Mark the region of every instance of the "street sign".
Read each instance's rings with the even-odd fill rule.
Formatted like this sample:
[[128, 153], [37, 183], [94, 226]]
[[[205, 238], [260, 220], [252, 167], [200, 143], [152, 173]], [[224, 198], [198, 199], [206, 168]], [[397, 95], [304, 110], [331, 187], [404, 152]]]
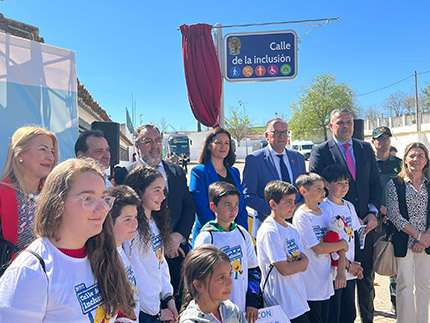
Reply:
[[291, 30], [285, 30], [281, 31], [260, 32], [240, 33], [234, 33], [225, 35], [224, 40], [224, 76], [228, 82], [252, 82], [282, 80], [293, 80], [297, 75], [297, 34]]

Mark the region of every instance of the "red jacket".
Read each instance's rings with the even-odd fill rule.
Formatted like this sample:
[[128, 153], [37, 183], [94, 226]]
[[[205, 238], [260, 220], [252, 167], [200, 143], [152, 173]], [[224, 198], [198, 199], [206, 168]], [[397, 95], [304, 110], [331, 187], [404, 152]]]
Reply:
[[[16, 245], [17, 245], [18, 231], [18, 206], [15, 189], [4, 185], [0, 185], [0, 214], [2, 230], [4, 239], [5, 239]], [[4, 182], [7, 183], [11, 183], [9, 179], [5, 179]]]

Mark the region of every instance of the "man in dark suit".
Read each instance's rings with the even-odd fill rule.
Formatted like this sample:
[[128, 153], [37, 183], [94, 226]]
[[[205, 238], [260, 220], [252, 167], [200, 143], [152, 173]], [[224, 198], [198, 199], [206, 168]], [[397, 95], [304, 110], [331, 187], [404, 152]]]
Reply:
[[[250, 154], [246, 158], [243, 174], [243, 190], [247, 207], [254, 208], [254, 217], [253, 222], [252, 235], [256, 237], [258, 229], [267, 216], [270, 214], [271, 210], [264, 197], [264, 189], [267, 183], [273, 180], [282, 180], [294, 184], [298, 176], [306, 172], [304, 158], [301, 154], [294, 150], [286, 149], [288, 138], [288, 124], [282, 119], [277, 118], [268, 121], [265, 136], [268, 142], [268, 146]], [[303, 203], [303, 198], [299, 193], [296, 198], [296, 203]]]
[[131, 170], [141, 164], [157, 168], [163, 175], [166, 181], [167, 196], [169, 212], [171, 219], [172, 230], [171, 237], [172, 245], [165, 252], [169, 266], [171, 281], [175, 291], [177, 306], [179, 307], [182, 297], [180, 289], [181, 271], [182, 263], [189, 250], [188, 240], [195, 218], [195, 205], [187, 184], [187, 180], [183, 169], [178, 165], [168, 162], [162, 160], [162, 141], [159, 129], [153, 123], [140, 125], [136, 130], [136, 137], [135, 144], [139, 154], [139, 158], [133, 163], [116, 171], [115, 174], [115, 180], [117, 184], [123, 183], [126, 176]]
[[317, 146], [313, 149], [310, 157], [309, 170], [316, 173], [321, 174], [325, 167], [332, 164], [340, 164], [348, 168], [351, 176], [350, 187], [345, 199], [354, 204], [357, 214], [363, 223], [367, 225], [365, 232], [366, 233], [365, 248], [356, 254], [360, 257], [361, 263], [364, 270], [364, 278], [357, 281], [358, 300], [361, 318], [364, 323], [373, 322], [374, 310], [373, 301], [375, 296], [374, 285], [373, 256], [374, 233], [372, 230], [378, 225], [377, 218], [379, 209], [381, 205], [382, 191], [378, 167], [373, 149], [369, 143], [352, 138], [354, 126], [353, 121], [353, 113], [346, 109], [336, 109], [331, 114], [331, 122], [329, 126], [333, 134], [333, 138]]

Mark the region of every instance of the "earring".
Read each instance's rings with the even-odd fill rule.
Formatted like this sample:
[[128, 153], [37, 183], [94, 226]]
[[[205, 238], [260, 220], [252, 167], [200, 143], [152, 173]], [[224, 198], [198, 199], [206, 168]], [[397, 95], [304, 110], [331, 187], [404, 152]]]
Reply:
[[21, 159], [19, 159], [19, 163], [23, 163], [23, 160]]

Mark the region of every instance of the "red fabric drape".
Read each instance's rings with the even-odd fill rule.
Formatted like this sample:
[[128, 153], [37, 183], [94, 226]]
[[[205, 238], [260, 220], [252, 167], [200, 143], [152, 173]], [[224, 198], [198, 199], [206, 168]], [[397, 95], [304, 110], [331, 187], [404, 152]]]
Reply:
[[222, 86], [222, 81], [220, 69], [216, 52], [211, 33], [212, 26], [205, 24], [190, 25], [192, 26], [184, 25], [180, 26], [180, 30], [182, 34], [182, 42], [184, 69], [190, 106], [195, 117], [202, 124], [209, 127], [217, 127], [219, 120], [220, 103]]

